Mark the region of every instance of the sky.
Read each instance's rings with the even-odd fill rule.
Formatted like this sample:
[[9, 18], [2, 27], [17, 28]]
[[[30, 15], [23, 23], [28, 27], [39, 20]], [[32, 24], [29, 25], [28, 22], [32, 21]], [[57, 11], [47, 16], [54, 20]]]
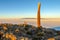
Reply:
[[38, 9], [38, 2], [42, 3], [41, 4], [41, 13], [40, 11], [41, 15], [41, 18], [60, 18], [60, 0], [0, 0], [0, 18], [36, 18]]

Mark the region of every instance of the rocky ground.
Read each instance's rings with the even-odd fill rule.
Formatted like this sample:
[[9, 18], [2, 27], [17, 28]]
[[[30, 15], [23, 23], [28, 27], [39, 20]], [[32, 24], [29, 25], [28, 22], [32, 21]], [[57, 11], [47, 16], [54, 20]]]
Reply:
[[57, 31], [53, 29], [47, 28], [42, 28], [44, 27], [38, 28], [36, 27], [31, 25], [25, 24], [0, 24], [0, 40], [60, 40], [60, 38], [58, 37], [60, 37], [58, 33], [60, 32], [60, 30], [57, 34]]

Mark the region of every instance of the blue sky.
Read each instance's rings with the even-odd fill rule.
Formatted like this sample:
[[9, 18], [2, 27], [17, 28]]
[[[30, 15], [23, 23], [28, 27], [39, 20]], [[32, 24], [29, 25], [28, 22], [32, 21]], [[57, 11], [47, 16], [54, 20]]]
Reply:
[[44, 18], [60, 18], [60, 0], [0, 0], [0, 18], [36, 18], [37, 11], [38, 7], [38, 2], [42, 3], [41, 4], [41, 17]]

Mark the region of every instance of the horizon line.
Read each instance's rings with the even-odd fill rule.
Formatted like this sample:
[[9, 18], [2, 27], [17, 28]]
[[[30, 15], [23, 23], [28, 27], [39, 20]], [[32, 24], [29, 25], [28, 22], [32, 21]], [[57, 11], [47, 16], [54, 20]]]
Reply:
[[[0, 18], [1, 19], [37, 19], [35, 18]], [[60, 19], [60, 18], [40, 18], [43, 19]]]

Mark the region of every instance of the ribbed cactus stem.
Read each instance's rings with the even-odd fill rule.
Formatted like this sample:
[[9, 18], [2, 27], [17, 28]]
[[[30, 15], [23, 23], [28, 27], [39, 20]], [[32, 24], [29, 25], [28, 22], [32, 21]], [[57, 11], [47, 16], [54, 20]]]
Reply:
[[38, 3], [38, 8], [37, 19], [37, 25], [39, 29], [41, 25], [40, 13], [40, 3]]

